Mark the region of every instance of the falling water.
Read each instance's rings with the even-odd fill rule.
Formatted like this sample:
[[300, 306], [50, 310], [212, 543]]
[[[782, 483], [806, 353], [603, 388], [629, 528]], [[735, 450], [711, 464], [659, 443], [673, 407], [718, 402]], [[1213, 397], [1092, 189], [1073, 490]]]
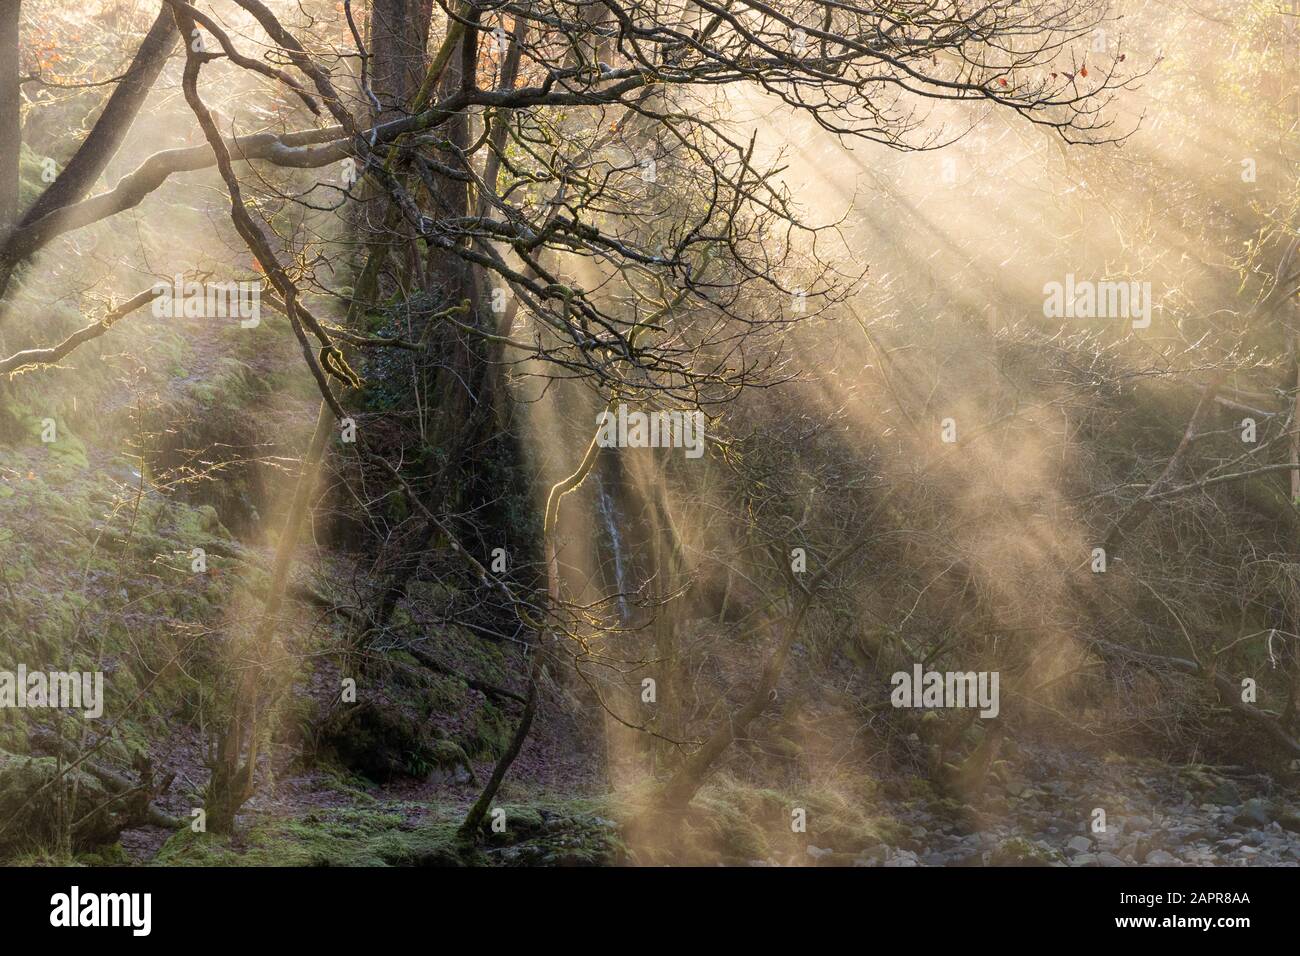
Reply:
[[627, 592], [623, 548], [619, 527], [619, 516], [617, 506], [607, 488], [604, 476], [597, 472], [597, 505], [605, 531], [607, 535], [613, 559], [615, 584], [618, 594], [618, 604], [620, 620], [626, 625], [630, 617], [628, 605], [625, 596]]

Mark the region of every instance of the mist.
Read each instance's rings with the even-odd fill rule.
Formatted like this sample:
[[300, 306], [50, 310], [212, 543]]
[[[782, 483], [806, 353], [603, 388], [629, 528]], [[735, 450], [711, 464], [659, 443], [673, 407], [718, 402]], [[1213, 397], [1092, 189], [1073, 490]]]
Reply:
[[22, 2], [0, 34], [0, 673], [56, 673], [97, 688], [95, 716], [47, 694], [0, 699], [0, 856], [7, 864], [951, 867], [1285, 866], [1300, 863], [1300, 627], [1297, 293], [1296, 14], [1273, 3], [1046, 2], [710, 5], [165, 2]]

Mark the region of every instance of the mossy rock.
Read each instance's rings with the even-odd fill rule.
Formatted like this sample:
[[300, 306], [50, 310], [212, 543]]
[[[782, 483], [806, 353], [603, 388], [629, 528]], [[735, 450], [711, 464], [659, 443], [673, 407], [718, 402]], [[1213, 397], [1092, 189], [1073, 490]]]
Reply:
[[626, 858], [627, 850], [618, 827], [614, 821], [588, 808], [585, 801], [578, 800], [538, 805], [507, 805], [497, 808], [504, 811], [505, 829], [500, 833], [492, 832], [491, 817], [484, 820], [483, 833], [488, 845], [488, 855], [495, 862], [510, 866], [594, 866], [618, 864]]
[[1048, 866], [1062, 859], [1058, 851], [1045, 848], [1021, 837], [1015, 837], [1003, 841], [992, 851], [989, 862], [990, 866], [1008, 866], [1039, 867]]
[[[7, 858], [19, 852], [52, 847], [58, 842], [60, 823], [57, 796], [59, 784], [51, 784], [58, 774], [58, 764], [54, 757], [36, 757], [0, 752], [0, 825], [4, 831], [0, 836], [0, 857]], [[96, 778], [80, 769], [64, 773], [62, 785], [66, 788], [77, 787], [76, 805], [68, 808], [68, 816], [79, 821], [73, 836], [73, 850], [86, 850], [116, 841], [122, 825], [122, 803], [108, 800], [110, 796]]]
[[398, 708], [379, 705], [369, 700], [351, 705], [346, 705], [330, 714], [322, 728], [320, 738], [322, 745], [333, 751], [342, 765], [377, 782], [386, 782], [396, 777], [412, 775], [409, 760], [411, 755], [423, 753], [428, 745], [420, 725]]
[[322, 746], [333, 752], [342, 765], [379, 783], [402, 777], [424, 778], [436, 772], [464, 769], [473, 780], [472, 766], [463, 748], [452, 740], [439, 738], [426, 724], [417, 720], [396, 704], [365, 701], [333, 711], [322, 726], [320, 740]]

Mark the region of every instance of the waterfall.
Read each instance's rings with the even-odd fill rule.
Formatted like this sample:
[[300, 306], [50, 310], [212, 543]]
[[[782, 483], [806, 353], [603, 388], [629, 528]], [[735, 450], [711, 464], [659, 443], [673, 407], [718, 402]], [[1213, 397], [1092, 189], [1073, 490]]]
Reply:
[[604, 476], [598, 471], [596, 476], [597, 480], [597, 506], [609, 544], [613, 560], [615, 586], [618, 592], [618, 606], [620, 619], [625, 625], [629, 620], [630, 616], [628, 604], [625, 595], [627, 591], [623, 542], [619, 527], [619, 514], [616, 502], [607, 489]]

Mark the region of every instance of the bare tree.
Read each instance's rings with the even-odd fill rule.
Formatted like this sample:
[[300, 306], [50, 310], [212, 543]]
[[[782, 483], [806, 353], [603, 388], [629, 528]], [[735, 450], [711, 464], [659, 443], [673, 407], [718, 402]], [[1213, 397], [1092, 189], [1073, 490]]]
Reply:
[[[726, 116], [738, 90], [762, 91], [838, 135], [910, 150], [939, 146], [966, 131], [929, 122], [930, 106], [949, 101], [997, 108], [1076, 143], [1121, 139], [1104, 108], [1136, 75], [1120, 58], [1087, 68], [1074, 60], [1071, 46], [1108, 20], [1104, 4], [1044, 2], [849, 4], [804, 0], [788, 3], [466, 2], [442, 6], [446, 31], [428, 56], [429, 3], [375, 2], [366, 31], [347, 2], [342, 14], [351, 48], [341, 51], [261, 0], [234, 0], [240, 15], [227, 24], [204, 4], [167, 0], [75, 157], [0, 245], [0, 272], [8, 287], [16, 267], [60, 237], [136, 207], [173, 174], [215, 168], [228, 199], [231, 227], [266, 278], [268, 298], [284, 313], [324, 404], [298, 488], [310, 488], [327, 418], [361, 420], [356, 470], [368, 483], [380, 479], [409, 503], [407, 518], [382, 533], [389, 545], [362, 629], [372, 636], [388, 627], [392, 608], [430, 553], [450, 552], [468, 580], [494, 594], [534, 648], [521, 727], [484, 795], [489, 801], [529, 729], [541, 662], [582, 656], [582, 627], [599, 623], [563, 593], [553, 556], [556, 492], [543, 520], [545, 598], [535, 599], [486, 572], [472, 517], [489, 502], [472, 463], [493, 446], [512, 459], [509, 407], [522, 393], [564, 386], [598, 409], [615, 400], [646, 407], [684, 406], [716, 413], [747, 389], [781, 378], [781, 336], [806, 313], [802, 303], [833, 305], [852, 289], [815, 252], [822, 227], [806, 224], [774, 174]], [[261, 722], [276, 693], [262, 678], [276, 643], [279, 615], [305, 505], [296, 495], [277, 550], [273, 580], [208, 791], [226, 827], [251, 791]], [[182, 37], [184, 98], [205, 143], [155, 153], [107, 191], [91, 193], [178, 42]], [[277, 132], [224, 129], [205, 97], [205, 70], [222, 60], [302, 104], [291, 128]], [[352, 215], [353, 227], [325, 237], [280, 234], [252, 200], [273, 195], [281, 202]], [[383, 417], [353, 406], [361, 386], [394, 353], [410, 362], [400, 371], [418, 408]], [[797, 591], [753, 699], [736, 716], [739, 729], [761, 709], [816, 589]], [[669, 787], [673, 802], [687, 801], [736, 730], [718, 730]], [[293, 194], [251, 174], [263, 165], [290, 170], [355, 170]], [[4, 367], [44, 362], [67, 354], [77, 341], [4, 359]], [[317, 296], [347, 298], [348, 319], [331, 324], [310, 302]], [[345, 293], [334, 280], [359, 234], [358, 281]], [[853, 556], [856, 543], [829, 561], [822, 577]], [[590, 451], [572, 480], [576, 488], [593, 468]], [[467, 823], [472, 832], [487, 805], [482, 800]], [[381, 316], [377, 335], [362, 318]]]

